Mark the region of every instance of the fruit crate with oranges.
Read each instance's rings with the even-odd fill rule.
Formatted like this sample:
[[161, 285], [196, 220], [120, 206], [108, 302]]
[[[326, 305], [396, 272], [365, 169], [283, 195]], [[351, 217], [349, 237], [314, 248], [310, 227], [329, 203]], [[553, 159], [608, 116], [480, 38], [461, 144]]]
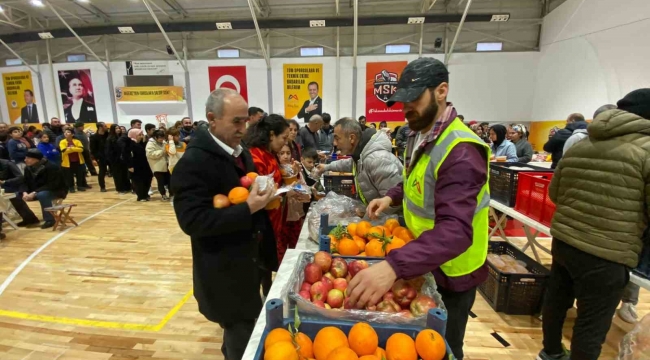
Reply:
[[505, 272], [488, 260], [488, 279], [479, 286], [478, 290], [495, 311], [511, 315], [534, 315], [540, 311], [545, 290], [550, 271], [517, 248], [506, 241], [490, 241], [488, 247], [488, 254], [507, 255], [526, 266], [527, 274]]
[[401, 247], [414, 240], [413, 234], [407, 229], [403, 218], [399, 217], [389, 217], [385, 220], [372, 222], [363, 220], [358, 222], [352, 222], [346, 225], [341, 224], [334, 226], [329, 226], [329, 218], [328, 214], [321, 214], [319, 242], [319, 250], [328, 252], [346, 257], [384, 258], [391, 251]]
[[297, 360], [302, 359], [335, 360], [360, 359], [369, 360], [400, 359], [447, 360], [456, 360], [445, 338], [447, 316], [445, 312], [439, 309], [431, 309], [427, 314], [425, 326], [414, 326], [379, 324], [371, 324], [364, 322], [317, 320], [302, 319], [297, 316], [293, 318], [283, 318], [283, 302], [279, 299], [272, 299], [266, 303], [266, 325], [255, 355], [254, 360]]
[[381, 297], [380, 302], [360, 309], [348, 301], [347, 286], [356, 274], [381, 261], [381, 259], [354, 258], [334, 256], [327, 252], [320, 251], [315, 254], [307, 252], [301, 254], [283, 294], [288, 294], [290, 310], [296, 309], [301, 316], [312, 319], [326, 319], [412, 325], [424, 325], [427, 311], [433, 308], [445, 310], [444, 304], [440, 295], [436, 289], [435, 279], [429, 274], [410, 280], [397, 280], [389, 291]]
[[523, 163], [513, 162], [511, 163], [490, 163], [489, 186], [491, 199], [510, 207], [514, 207], [516, 203], [518, 184], [518, 174], [521, 172], [547, 172], [552, 171], [547, 168], [539, 167]]

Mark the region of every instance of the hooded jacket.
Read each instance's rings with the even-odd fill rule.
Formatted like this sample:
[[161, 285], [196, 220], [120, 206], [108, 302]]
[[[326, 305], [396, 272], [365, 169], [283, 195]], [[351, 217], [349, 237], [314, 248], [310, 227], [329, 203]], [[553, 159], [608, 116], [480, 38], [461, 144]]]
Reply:
[[544, 146], [543, 150], [552, 154], [552, 164], [551, 168], [554, 169], [556, 168], [563, 155], [563, 149], [566, 142], [575, 130], [582, 129], [587, 129], [588, 123], [584, 121], [577, 121], [567, 125], [564, 129], [562, 129], [555, 133]]
[[[390, 139], [386, 133], [374, 130], [369, 128], [362, 132], [362, 140], [352, 156], [352, 158], [336, 161], [329, 164], [325, 168], [326, 171], [343, 172], [353, 172], [353, 164], [356, 163], [357, 169], [357, 182], [361, 192], [368, 203], [375, 199], [386, 196], [386, 193], [394, 186], [402, 182], [403, 166], [397, 157], [392, 154], [392, 144]], [[390, 209], [396, 210], [402, 206]]]
[[152, 172], [168, 172], [167, 158], [165, 149], [166, 143], [160, 144], [153, 138], [147, 142], [146, 147], [146, 156], [150, 167]]
[[220, 209], [214, 208], [213, 197], [218, 194], [227, 196], [232, 189], [240, 186], [240, 178], [249, 172], [255, 172], [255, 166], [248, 150], [244, 149], [242, 153], [243, 169], [236, 164], [235, 158], [221, 148], [206, 129], [198, 128], [184, 155], [175, 167], [172, 175], [171, 188], [174, 195], [174, 208], [180, 228], [191, 237], [194, 295], [198, 302], [199, 310], [208, 320], [224, 324], [239, 321], [257, 319], [262, 308], [260, 292], [260, 272], [258, 268], [266, 266], [268, 260], [277, 263], [275, 240], [268, 216], [264, 209], [252, 214], [247, 204], [243, 203]]
[[639, 255], [643, 245], [642, 236], [648, 222], [650, 198], [650, 120], [642, 118], [634, 114], [616, 109], [600, 113], [588, 128], [589, 138], [579, 142], [569, 149], [556, 169], [549, 190], [550, 198], [557, 206], [550, 232], [555, 238], [592, 255], [633, 268], [637, 266]]
[[585, 138], [589, 136], [588, 133], [587, 129], [578, 129], [573, 132], [573, 133], [567, 140], [563, 148], [563, 154], [567, 152], [570, 148], [578, 142]]

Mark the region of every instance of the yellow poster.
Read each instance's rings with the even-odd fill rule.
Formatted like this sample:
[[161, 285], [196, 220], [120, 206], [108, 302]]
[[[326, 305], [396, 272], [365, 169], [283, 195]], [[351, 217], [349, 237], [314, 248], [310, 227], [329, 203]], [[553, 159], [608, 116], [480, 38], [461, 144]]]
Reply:
[[32, 77], [30, 70], [25, 72], [7, 73], [3, 73], [3, 82], [9, 115], [9, 119], [11, 124], [39, 123], [39, 117], [33, 90]]
[[283, 69], [283, 80], [284, 88], [285, 118], [290, 119], [296, 117], [308, 121], [314, 115], [322, 115], [323, 111], [322, 90], [323, 68], [322, 64], [284, 64]]
[[146, 102], [169, 101], [183, 101], [184, 95], [183, 87], [177, 86], [149, 86], [147, 87], [118, 87], [116, 90], [116, 100], [119, 102], [129, 101], [134, 102]]
[[566, 120], [561, 120], [559, 121], [546, 121], [532, 122], [529, 130], [530, 136], [528, 140], [531, 144], [535, 152], [536, 151], [543, 151], [543, 147], [546, 142], [548, 142], [550, 132], [555, 126], [559, 129], [563, 129], [566, 125]]

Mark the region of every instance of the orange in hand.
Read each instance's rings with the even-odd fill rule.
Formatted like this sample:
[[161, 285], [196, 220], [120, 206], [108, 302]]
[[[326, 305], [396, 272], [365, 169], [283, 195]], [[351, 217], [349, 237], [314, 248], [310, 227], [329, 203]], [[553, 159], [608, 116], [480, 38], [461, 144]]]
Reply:
[[235, 187], [229, 192], [228, 197], [230, 203], [234, 205], [239, 204], [246, 202], [247, 199], [249, 195], [249, 191], [246, 188], [242, 187]]
[[415, 344], [417, 352], [423, 360], [443, 360], [446, 354], [446, 346], [444, 338], [436, 331], [429, 329], [425, 329], [418, 334], [416, 338]]
[[254, 172], [250, 172], [246, 174], [247, 177], [254, 182], [258, 176], [258, 174]]

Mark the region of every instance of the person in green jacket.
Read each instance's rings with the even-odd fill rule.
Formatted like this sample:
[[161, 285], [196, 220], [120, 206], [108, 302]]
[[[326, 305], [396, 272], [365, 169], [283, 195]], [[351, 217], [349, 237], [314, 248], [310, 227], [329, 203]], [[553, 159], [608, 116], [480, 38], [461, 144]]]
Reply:
[[[536, 359], [589, 360], [598, 359], [613, 317], [630, 277], [629, 270], [636, 267], [643, 245], [643, 233], [648, 224], [650, 197], [650, 89], [640, 89], [630, 93], [617, 103], [618, 108], [601, 112], [587, 128], [589, 137], [573, 145], [559, 162], [549, 188], [549, 195], [557, 208], [551, 225], [553, 261], [542, 312], [543, 322], [544, 347]], [[577, 299], [577, 316], [573, 330], [570, 354], [562, 346], [562, 330], [567, 311], [572, 305]]]

